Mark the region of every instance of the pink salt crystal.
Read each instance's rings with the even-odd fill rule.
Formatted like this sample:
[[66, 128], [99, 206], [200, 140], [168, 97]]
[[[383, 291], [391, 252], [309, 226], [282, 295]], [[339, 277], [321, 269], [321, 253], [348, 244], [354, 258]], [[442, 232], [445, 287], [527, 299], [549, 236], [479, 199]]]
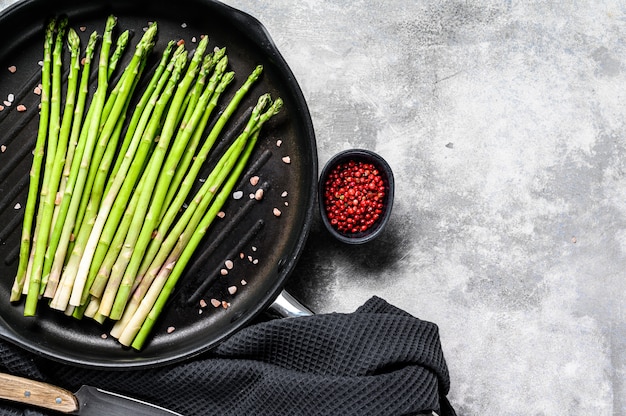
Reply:
[[211, 303], [214, 307], [218, 308], [217, 307], [221, 306], [221, 302], [218, 300], [213, 298], [212, 300], [211, 298]]

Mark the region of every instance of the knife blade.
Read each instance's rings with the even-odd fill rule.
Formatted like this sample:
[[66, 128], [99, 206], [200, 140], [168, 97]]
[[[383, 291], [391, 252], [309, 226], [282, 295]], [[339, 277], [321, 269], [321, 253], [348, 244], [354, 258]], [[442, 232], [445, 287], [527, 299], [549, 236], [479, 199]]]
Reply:
[[76, 393], [50, 384], [8, 374], [0, 373], [0, 399], [16, 402], [69, 414], [74, 414], [84, 416], [126, 416], [130, 415], [137, 416], [164, 416], [183, 415], [153, 404], [91, 386], [82, 386]]

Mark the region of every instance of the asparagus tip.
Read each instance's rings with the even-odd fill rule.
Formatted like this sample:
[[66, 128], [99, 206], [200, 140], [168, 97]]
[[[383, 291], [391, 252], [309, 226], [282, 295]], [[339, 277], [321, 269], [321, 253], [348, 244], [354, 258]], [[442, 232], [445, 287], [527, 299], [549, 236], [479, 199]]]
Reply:
[[109, 15], [106, 21], [105, 26], [105, 31], [107, 31], [108, 32], [113, 30], [117, 23], [117, 17], [113, 15]]
[[78, 49], [80, 44], [80, 39], [77, 33], [74, 29], [70, 27], [68, 30], [68, 37], [67, 41], [70, 48], [70, 49], [74, 51]]
[[46, 26], [46, 31], [49, 36], [52, 32], [54, 32], [56, 25], [56, 19], [54, 18], [50, 18]]
[[126, 31], [122, 32], [118, 38], [118, 44], [122, 45], [126, 45], [128, 42], [130, 38], [130, 34], [131, 34], [130, 30], [124, 30]]
[[216, 71], [222, 72], [225, 71], [226, 68], [228, 64], [228, 56], [224, 55], [217, 64], [216, 67]]

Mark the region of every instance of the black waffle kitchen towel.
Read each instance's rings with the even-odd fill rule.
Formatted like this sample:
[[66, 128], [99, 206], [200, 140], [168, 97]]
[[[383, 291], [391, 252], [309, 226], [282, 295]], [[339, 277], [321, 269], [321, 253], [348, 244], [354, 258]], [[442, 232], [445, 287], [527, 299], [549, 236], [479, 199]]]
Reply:
[[[436, 324], [416, 318], [377, 297], [373, 297], [353, 313], [343, 314], [335, 313], [258, 322], [238, 332], [210, 352], [178, 364], [146, 370], [116, 371], [88, 370], [54, 362], [28, 353], [0, 340], [0, 371], [48, 382], [75, 391], [83, 384], [89, 384], [161, 405], [184, 415], [257, 416], [339, 415], [378, 416], [414, 415], [434, 411], [441, 416], [456, 416], [446, 397], [451, 383]], [[0, 401], [0, 415], [35, 415], [46, 414]]]

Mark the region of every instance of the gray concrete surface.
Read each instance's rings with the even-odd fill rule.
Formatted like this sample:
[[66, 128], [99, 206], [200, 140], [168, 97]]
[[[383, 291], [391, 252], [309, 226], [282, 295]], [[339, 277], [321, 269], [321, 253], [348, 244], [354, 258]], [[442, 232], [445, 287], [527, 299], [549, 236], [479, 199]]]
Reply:
[[[227, 4], [252, 14], [264, 24], [298, 79], [308, 102], [317, 134], [320, 165], [344, 148], [367, 148], [382, 154], [394, 169], [397, 185], [393, 216], [385, 234], [365, 247], [348, 247], [332, 241], [316, 220], [306, 249], [288, 288], [316, 312], [350, 312], [375, 294], [421, 318], [438, 324], [452, 379], [450, 399], [460, 415], [626, 415], [626, 95], [626, 3], [618, 1], [513, 1], [225, 0]], [[0, 0], [0, 9], [15, 1]]]
[[450, 398], [461, 415], [626, 415], [626, 275], [626, 71], [626, 2], [397, 1], [267, 1], [227, 0], [228, 4], [255, 15], [267, 28], [296, 75], [308, 101], [316, 131], [321, 165], [340, 149], [365, 147], [384, 155], [396, 173], [397, 195], [390, 227], [380, 239], [361, 249], [333, 243], [317, 225], [289, 288], [318, 312], [351, 311], [375, 294], [423, 319], [438, 323], [452, 378]]

